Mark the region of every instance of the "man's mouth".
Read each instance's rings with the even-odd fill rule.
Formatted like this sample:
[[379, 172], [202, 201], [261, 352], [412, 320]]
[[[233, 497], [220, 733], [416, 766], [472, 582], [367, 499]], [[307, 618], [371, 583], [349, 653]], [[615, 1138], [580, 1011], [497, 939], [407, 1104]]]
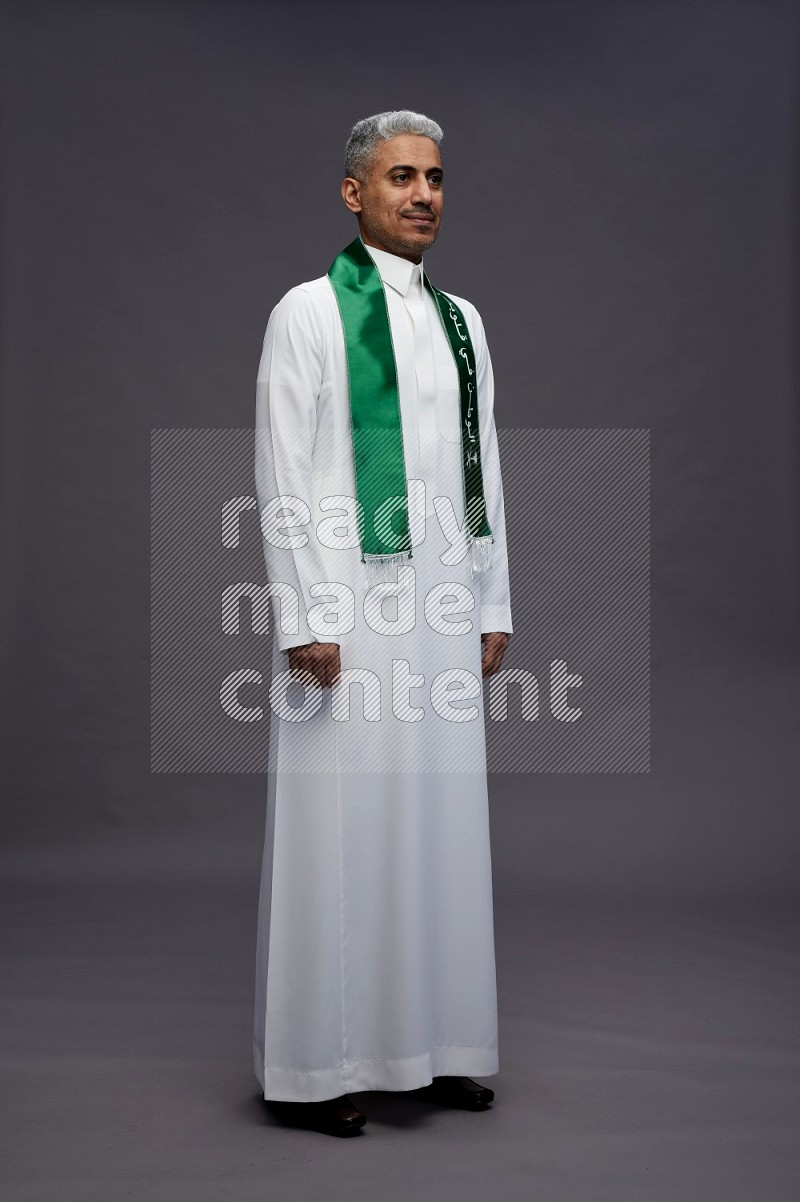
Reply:
[[434, 220], [433, 216], [422, 214], [403, 214], [403, 216], [410, 220], [417, 222], [417, 223], [432, 224]]

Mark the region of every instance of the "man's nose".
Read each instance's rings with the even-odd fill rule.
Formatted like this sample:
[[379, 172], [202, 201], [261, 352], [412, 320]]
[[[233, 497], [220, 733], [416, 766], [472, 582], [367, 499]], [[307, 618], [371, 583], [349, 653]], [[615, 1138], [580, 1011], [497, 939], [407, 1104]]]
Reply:
[[432, 197], [432, 192], [427, 178], [421, 177], [416, 180], [411, 197], [411, 202], [415, 204], [423, 204], [430, 207]]

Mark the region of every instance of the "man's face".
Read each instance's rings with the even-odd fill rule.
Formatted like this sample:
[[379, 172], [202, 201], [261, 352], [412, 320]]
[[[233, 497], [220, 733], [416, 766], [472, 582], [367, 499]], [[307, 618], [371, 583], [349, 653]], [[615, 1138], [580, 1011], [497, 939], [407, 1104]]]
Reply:
[[443, 203], [443, 175], [438, 147], [431, 139], [420, 135], [401, 135], [378, 144], [370, 163], [366, 180], [345, 179], [342, 186], [342, 195], [349, 209], [358, 215], [361, 234], [366, 243], [418, 263], [423, 252], [437, 239]]

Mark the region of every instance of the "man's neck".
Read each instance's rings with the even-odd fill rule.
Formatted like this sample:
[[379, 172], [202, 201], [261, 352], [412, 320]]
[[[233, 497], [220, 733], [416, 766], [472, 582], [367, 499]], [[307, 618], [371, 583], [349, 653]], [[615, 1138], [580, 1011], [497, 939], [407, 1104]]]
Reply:
[[422, 260], [422, 256], [411, 252], [407, 253], [391, 249], [385, 246], [380, 245], [372, 241], [362, 233], [360, 236], [365, 245], [373, 247], [386, 253], [391, 254], [404, 259], [414, 264], [419, 264]]

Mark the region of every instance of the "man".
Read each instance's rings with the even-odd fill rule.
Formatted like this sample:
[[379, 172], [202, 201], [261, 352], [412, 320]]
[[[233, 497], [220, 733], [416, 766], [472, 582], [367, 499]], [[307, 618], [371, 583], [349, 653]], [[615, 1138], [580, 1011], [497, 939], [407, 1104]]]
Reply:
[[[359, 235], [334, 261], [327, 275], [289, 290], [270, 315], [258, 375], [256, 417], [256, 483], [275, 624], [268, 801], [257, 937], [254, 1066], [263, 1093], [284, 1120], [335, 1134], [358, 1133], [366, 1119], [348, 1093], [375, 1090], [406, 1090], [444, 1105], [485, 1109], [494, 1093], [465, 1075], [498, 1072], [496, 994], [482, 678], [498, 671], [512, 630], [502, 490], [493, 407], [493, 376], [482, 320], [470, 302], [438, 291], [427, 278], [422, 256], [438, 236], [443, 207], [442, 129], [422, 114], [402, 110], [368, 117], [354, 126], [346, 147], [342, 200], [357, 219]], [[301, 706], [289, 701], [289, 687], [300, 691]]]

